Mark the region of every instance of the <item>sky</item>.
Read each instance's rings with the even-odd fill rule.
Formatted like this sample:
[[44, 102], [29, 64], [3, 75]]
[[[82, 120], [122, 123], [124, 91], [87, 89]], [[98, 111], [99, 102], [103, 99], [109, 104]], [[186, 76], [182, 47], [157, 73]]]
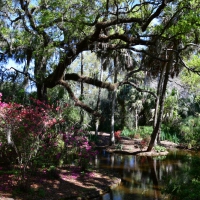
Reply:
[[[24, 71], [23, 70], [25, 63], [20, 64], [15, 62], [13, 59], [9, 59], [8, 61], [4, 66], [5, 68], [9, 70], [14, 72], [14, 69], [12, 69], [12, 67], [16, 69], [20, 71]], [[30, 80], [29, 82], [29, 86], [27, 88], [27, 92], [31, 92], [36, 91], [36, 87], [35, 86], [31, 86], [30, 84]]]

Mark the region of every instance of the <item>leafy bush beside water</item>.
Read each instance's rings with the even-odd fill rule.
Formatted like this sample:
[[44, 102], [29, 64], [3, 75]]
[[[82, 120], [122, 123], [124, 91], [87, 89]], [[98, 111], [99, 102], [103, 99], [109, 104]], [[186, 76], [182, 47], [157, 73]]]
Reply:
[[177, 143], [181, 143], [185, 145], [189, 148], [192, 148], [199, 149], [200, 145], [200, 122], [199, 117], [191, 116], [189, 116], [183, 120], [171, 123], [165, 124], [162, 125], [161, 134], [161, 140], [166, 140], [171, 141]]
[[168, 176], [167, 179], [167, 183], [165, 189], [162, 191], [166, 194], [168, 194], [171, 200], [175, 199], [178, 200], [195, 200], [199, 199], [200, 195], [200, 178], [199, 174], [200, 168], [200, 159], [199, 157], [195, 157], [191, 158], [192, 157], [187, 157], [186, 159], [187, 165], [183, 165], [187, 167], [182, 167], [176, 177]]
[[180, 129], [181, 133], [181, 134], [183, 138], [183, 141], [186, 145], [187, 143], [188, 148], [199, 148], [200, 146], [200, 122], [199, 117], [195, 117], [191, 116], [187, 118], [181, 123]]
[[[198, 117], [191, 116], [181, 121], [173, 122], [165, 124], [162, 125], [160, 139], [163, 140], [167, 140], [176, 143], [180, 143], [184, 144], [189, 148], [194, 148], [198, 149], [200, 146], [200, 121]], [[137, 130], [135, 129], [131, 130], [125, 127], [122, 131], [121, 136], [140, 139], [138, 138], [144, 138], [150, 136], [153, 130], [153, 126], [140, 126]]]

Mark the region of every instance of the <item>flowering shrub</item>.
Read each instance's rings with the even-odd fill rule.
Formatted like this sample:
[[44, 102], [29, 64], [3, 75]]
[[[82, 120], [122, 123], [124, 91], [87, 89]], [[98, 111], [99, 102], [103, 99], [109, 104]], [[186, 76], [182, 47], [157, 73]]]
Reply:
[[80, 150], [78, 156], [79, 156], [78, 159], [78, 164], [81, 168], [83, 171], [87, 169], [92, 163], [91, 162], [93, 158], [94, 158], [97, 153], [97, 151], [95, 151], [91, 148], [93, 147], [89, 145], [88, 140], [85, 140], [80, 147]]
[[85, 171], [92, 163], [91, 162], [97, 153], [97, 151], [95, 151], [89, 143], [89, 141], [87, 137], [85, 136], [78, 136], [71, 133], [63, 133], [63, 139], [65, 143], [67, 149], [68, 148], [70, 147], [78, 157], [77, 161], [77, 165], [81, 167], [81, 170]]
[[58, 124], [62, 124], [63, 120], [56, 117], [56, 112], [60, 108], [55, 108], [40, 101], [32, 99], [34, 105], [24, 106], [20, 104], [14, 103], [5, 103], [1, 101], [2, 94], [0, 92], [0, 144], [8, 145], [12, 146], [16, 153], [18, 162], [22, 170], [22, 180], [25, 176], [25, 172], [30, 163], [36, 156], [41, 148], [43, 148], [43, 152], [47, 147], [52, 147], [56, 146], [56, 142], [58, 139], [57, 135], [59, 135], [51, 129]]
[[145, 148], [149, 143], [150, 141], [150, 137], [146, 137], [141, 140], [139, 145], [141, 150]]
[[46, 104], [38, 100], [31, 99], [31, 105], [24, 105], [10, 102], [6, 103], [1, 101], [2, 94], [0, 92], [0, 156], [9, 155], [10, 149], [12, 149], [13, 160], [18, 161], [18, 165], [21, 171], [19, 179], [20, 180], [19, 184], [23, 187], [27, 187], [27, 169], [29, 169], [33, 172], [39, 167], [45, 168], [53, 164], [61, 164], [64, 153], [68, 157], [69, 150], [74, 152], [77, 156], [77, 164], [84, 172], [91, 164], [91, 162], [97, 152], [92, 147], [89, 143], [88, 138], [85, 136], [85, 132], [81, 130], [75, 130], [72, 126], [71, 130], [66, 133], [65, 127], [65, 122], [62, 118], [62, 109], [58, 106], [54, 106]]
[[120, 135], [122, 131], [118, 130], [119, 131], [115, 131], [114, 134], [116, 142], [119, 142], [120, 138], [121, 140]]

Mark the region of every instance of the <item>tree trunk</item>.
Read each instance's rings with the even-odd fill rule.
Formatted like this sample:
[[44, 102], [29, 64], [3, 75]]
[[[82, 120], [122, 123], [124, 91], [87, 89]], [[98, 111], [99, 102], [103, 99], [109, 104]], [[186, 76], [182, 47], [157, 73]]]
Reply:
[[36, 67], [35, 67], [34, 74], [36, 82], [37, 94], [37, 98], [41, 101], [45, 101], [46, 103], [48, 99], [47, 98], [47, 88], [45, 84], [44, 83], [45, 76], [46, 72], [47, 58], [48, 57], [44, 56], [38, 55], [38, 57], [39, 58], [35, 59], [35, 66], [38, 66]]
[[152, 133], [151, 138], [147, 151], [151, 151], [154, 146], [156, 142], [156, 140], [160, 132], [161, 125], [162, 121], [164, 106], [165, 95], [166, 93], [167, 85], [169, 77], [170, 68], [172, 64], [173, 60], [173, 52], [170, 52], [169, 59], [169, 61], [166, 66], [165, 72], [163, 85], [160, 97], [159, 105], [160, 103], [159, 108], [158, 117], [154, 128]]
[[[98, 134], [99, 123], [100, 124], [99, 122], [101, 120], [97, 117], [95, 117], [95, 136], [99, 135]], [[99, 111], [101, 96], [101, 88], [99, 88], [98, 95], [98, 97], [96, 107], [96, 111], [98, 112]], [[103, 69], [102, 60], [101, 58], [101, 62], [100, 77], [100, 81], [102, 81], [103, 77]]]
[[[80, 113], [80, 125], [82, 125], [84, 121], [84, 112], [81, 108]], [[81, 53], [81, 76], [83, 76], [83, 53]], [[81, 82], [81, 100], [83, 97], [83, 93], [84, 89], [83, 82]]]
[[116, 144], [115, 143], [114, 131], [114, 127], [115, 119], [114, 121], [115, 107], [116, 95], [116, 91], [111, 92], [113, 93], [112, 96], [112, 102], [111, 117], [111, 126], [110, 141], [110, 145]]
[[47, 102], [47, 88], [43, 85], [45, 84], [36, 83], [37, 93], [37, 98], [41, 101]]
[[[112, 104], [111, 108], [112, 106], [111, 115], [111, 126], [110, 141], [110, 145], [116, 144], [115, 143], [114, 128], [115, 118], [114, 120], [115, 108], [116, 97], [117, 93], [116, 88], [115, 89], [112, 93], [113, 93], [112, 96]], [[114, 59], [114, 83], [118, 82], [117, 81], [118, 64], [118, 58], [117, 55]]]
[[157, 122], [159, 107], [160, 97], [161, 91], [162, 93], [163, 79], [164, 75], [164, 71], [166, 67], [166, 64], [165, 64], [161, 71], [158, 84], [157, 89], [157, 94], [156, 103], [154, 115], [154, 122], [153, 126], [155, 127]]
[[[159, 80], [157, 89], [157, 93], [156, 104], [154, 115], [154, 121], [153, 128], [155, 128], [158, 120], [158, 114], [159, 110], [160, 106], [159, 108], [160, 104], [161, 96], [160, 96], [162, 92], [164, 77], [164, 71], [165, 73], [167, 63], [165, 64], [164, 65], [164, 66], [161, 71]], [[158, 131], [157, 140], [158, 145], [160, 142], [160, 131]]]
[[136, 107], [135, 112], [135, 129], [138, 130], [138, 111]]
[[99, 118], [95, 117], [95, 136], [98, 136], [98, 132], [99, 124]]

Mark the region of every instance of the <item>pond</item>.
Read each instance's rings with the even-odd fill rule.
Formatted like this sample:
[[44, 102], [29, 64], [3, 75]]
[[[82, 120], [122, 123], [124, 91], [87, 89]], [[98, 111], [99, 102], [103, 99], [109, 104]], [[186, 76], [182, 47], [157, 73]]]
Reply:
[[126, 200], [130, 199], [139, 200], [159, 200], [168, 199], [166, 195], [162, 194], [162, 189], [165, 184], [165, 178], [169, 176], [176, 177], [177, 172], [183, 167], [184, 163], [184, 157], [187, 155], [191, 155], [193, 153], [182, 150], [175, 150], [170, 152], [167, 156], [161, 157], [141, 157], [133, 155], [115, 154], [109, 154], [104, 151], [100, 154], [98, 156], [95, 162], [97, 168], [111, 169], [117, 171], [121, 176], [122, 182], [119, 186], [115, 188], [109, 193], [103, 195], [102, 200]]

